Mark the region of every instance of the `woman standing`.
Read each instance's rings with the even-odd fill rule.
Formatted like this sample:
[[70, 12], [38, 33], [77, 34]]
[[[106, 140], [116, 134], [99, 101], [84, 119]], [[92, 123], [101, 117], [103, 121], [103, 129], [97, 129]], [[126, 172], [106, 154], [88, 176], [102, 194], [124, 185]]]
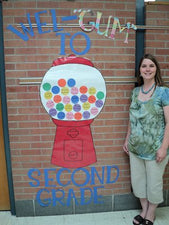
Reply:
[[155, 211], [159, 203], [163, 202], [163, 177], [164, 171], [169, 159], [169, 89], [164, 83], [162, 79], [159, 65], [155, 57], [150, 54], [145, 54], [141, 60], [139, 65], [138, 78], [138, 87], [134, 88], [131, 98], [130, 113], [130, 120], [127, 134], [123, 149], [130, 157], [131, 179], [134, 195], [139, 198], [142, 208], [141, 214], [134, 217], [133, 222], [134, 225], [140, 224], [149, 225], [153, 225], [155, 218]]

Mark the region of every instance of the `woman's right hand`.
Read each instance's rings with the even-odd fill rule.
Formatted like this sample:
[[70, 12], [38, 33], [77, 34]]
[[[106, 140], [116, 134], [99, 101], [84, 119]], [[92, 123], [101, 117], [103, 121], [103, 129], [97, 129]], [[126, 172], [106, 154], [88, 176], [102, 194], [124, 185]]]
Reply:
[[123, 149], [126, 154], [129, 155], [128, 144], [128, 140], [126, 140], [123, 146]]
[[129, 155], [128, 142], [128, 138], [129, 140], [131, 130], [130, 126], [130, 122], [129, 120], [127, 133], [123, 147], [124, 152], [128, 155]]

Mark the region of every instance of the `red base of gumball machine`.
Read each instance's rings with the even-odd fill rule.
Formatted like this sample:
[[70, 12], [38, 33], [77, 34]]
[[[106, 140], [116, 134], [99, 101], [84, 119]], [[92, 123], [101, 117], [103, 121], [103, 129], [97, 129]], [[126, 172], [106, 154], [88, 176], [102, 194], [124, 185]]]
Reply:
[[51, 163], [58, 166], [69, 168], [75, 168], [84, 167], [94, 163], [97, 161], [91, 132], [90, 125], [93, 121], [93, 119], [89, 120], [81, 121], [62, 121], [54, 119], [52, 119], [53, 121], [57, 126], [56, 134], [54, 143]]

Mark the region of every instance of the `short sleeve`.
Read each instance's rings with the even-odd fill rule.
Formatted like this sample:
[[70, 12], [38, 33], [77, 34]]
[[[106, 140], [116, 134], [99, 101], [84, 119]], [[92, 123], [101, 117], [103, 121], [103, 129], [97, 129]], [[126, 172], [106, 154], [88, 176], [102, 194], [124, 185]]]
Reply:
[[165, 88], [162, 94], [162, 104], [163, 108], [164, 106], [168, 106], [169, 104], [169, 88]]
[[130, 96], [130, 100], [132, 103], [133, 98], [133, 94], [134, 90], [133, 89]]
[[138, 94], [139, 90], [139, 88], [137, 87], [132, 90], [130, 98], [131, 102], [133, 101]]

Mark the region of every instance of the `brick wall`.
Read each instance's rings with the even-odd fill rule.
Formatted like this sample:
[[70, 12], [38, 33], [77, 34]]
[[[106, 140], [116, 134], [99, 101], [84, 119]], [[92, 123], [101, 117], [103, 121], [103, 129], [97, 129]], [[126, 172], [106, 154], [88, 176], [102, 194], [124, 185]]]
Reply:
[[[36, 194], [38, 190], [44, 188], [44, 180], [43, 169], [50, 168], [61, 169], [50, 163], [56, 127], [42, 106], [39, 93], [39, 84], [30, 84], [20, 85], [21, 78], [32, 78], [37, 77], [42, 78], [47, 70], [51, 67], [52, 61], [60, 56], [60, 37], [56, 36], [54, 32], [50, 32], [45, 34], [39, 34], [36, 27], [34, 30], [34, 37], [30, 37], [28, 41], [24, 41], [5, 28], [10, 24], [16, 28], [18, 23], [27, 23], [26, 17], [26, 13], [30, 13], [32, 23], [35, 23], [34, 13], [41, 11], [48, 10], [41, 15], [41, 22], [52, 23], [50, 9], [56, 9], [58, 23], [61, 23], [61, 17], [65, 16], [74, 15], [74, 9], [91, 9], [95, 14], [87, 19], [96, 20], [96, 12], [99, 11], [103, 13], [101, 23], [106, 25], [109, 16], [118, 17], [122, 25], [128, 22], [135, 24], [135, 0], [102, 1], [78, 0], [74, 2], [68, 1], [9, 1], [3, 3], [4, 33], [5, 49], [5, 59], [9, 129], [15, 199], [16, 201], [23, 200], [31, 200], [36, 198]], [[105, 184], [103, 189], [98, 190], [101, 195], [108, 196], [130, 194], [131, 190], [129, 164], [128, 158], [123, 152], [122, 147], [126, 133], [128, 120], [129, 97], [135, 83], [123, 82], [115, 82], [115, 80], [133, 78], [135, 73], [135, 31], [131, 29], [129, 33], [129, 37], [128, 44], [124, 43], [126, 33], [122, 33], [116, 32], [115, 40], [99, 35], [94, 31], [87, 33], [91, 41], [91, 47], [88, 53], [84, 55], [92, 61], [97, 69], [99, 69], [106, 81], [107, 95], [105, 105], [101, 113], [96, 118], [91, 126], [98, 163], [85, 168], [90, 171], [91, 166], [95, 167], [101, 177], [103, 166], [113, 165], [117, 165], [120, 171], [119, 179], [114, 184]], [[169, 75], [169, 71], [167, 63], [168, 34], [168, 30], [158, 31], [146, 31], [146, 50], [158, 56], [162, 64], [165, 76]], [[167, 17], [168, 16], [166, 7], [152, 6], [145, 7], [149, 13], [146, 14], [147, 22], [151, 24], [155, 21], [159, 24], [166, 23]], [[40, 187], [30, 187], [27, 173], [32, 168], [37, 168], [41, 172], [40, 176], [35, 175], [40, 181]], [[68, 187], [60, 187], [57, 183], [57, 188], [64, 190], [67, 195], [69, 187], [76, 191], [76, 195], [80, 197], [80, 190], [72, 184]], [[84, 48], [84, 40], [78, 39], [74, 40], [74, 47], [79, 51]], [[164, 178], [165, 190], [169, 189], [169, 171], [167, 166]], [[71, 35], [82, 30], [78, 27], [74, 28], [68, 27], [63, 30]], [[76, 181], [82, 184], [85, 179], [83, 171], [77, 173]], [[72, 54], [69, 43], [69, 37], [67, 37], [65, 43], [65, 49], [66, 55]], [[62, 179], [63, 184], [70, 180], [70, 174], [65, 172]], [[50, 178], [55, 179], [51, 184], [56, 184], [56, 171], [50, 171]], [[100, 181], [96, 178], [96, 186], [100, 185]], [[89, 183], [87, 187], [92, 187]], [[160, 18], [157, 20], [152, 18]]]

